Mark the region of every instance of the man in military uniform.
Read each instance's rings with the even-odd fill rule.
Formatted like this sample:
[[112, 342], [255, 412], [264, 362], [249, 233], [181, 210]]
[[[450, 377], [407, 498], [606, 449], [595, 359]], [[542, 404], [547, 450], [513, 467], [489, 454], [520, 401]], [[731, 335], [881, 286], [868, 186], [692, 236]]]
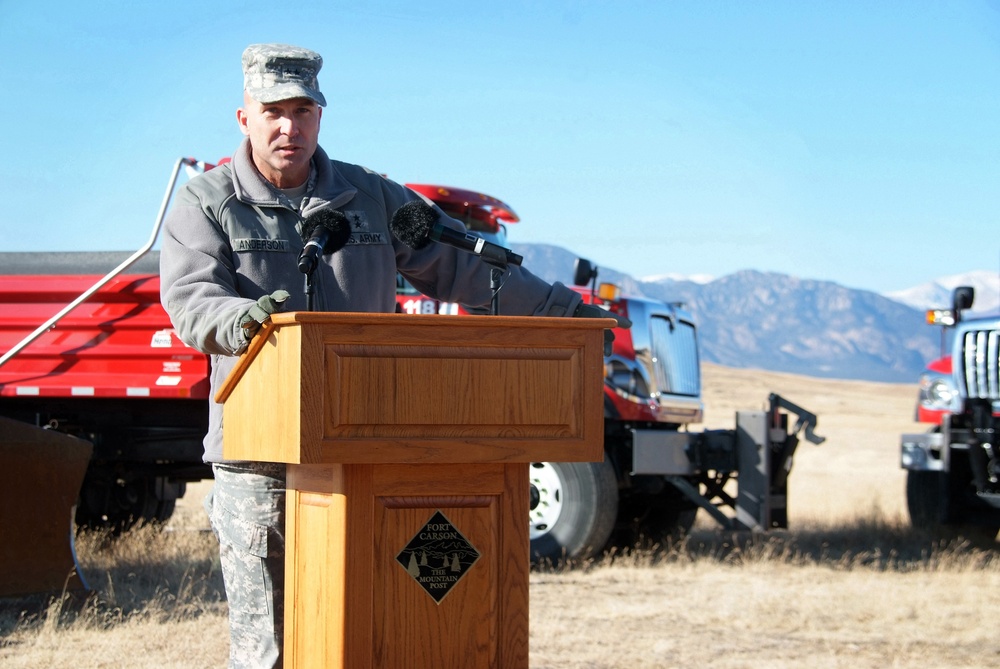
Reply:
[[[329, 158], [317, 142], [325, 99], [316, 79], [323, 62], [318, 52], [282, 44], [254, 44], [243, 51], [244, 103], [235, 116], [245, 137], [231, 161], [191, 180], [182, 188], [166, 221], [161, 253], [161, 298], [179, 337], [189, 345], [212, 356], [211, 388], [213, 396], [258, 328], [278, 309], [301, 310], [307, 307], [297, 260], [303, 249], [302, 228], [306, 217], [325, 209], [340, 211], [352, 223], [349, 243], [339, 251], [323, 256], [313, 274], [316, 311], [394, 312], [397, 271], [425, 294], [485, 310], [490, 303], [489, 268], [477, 257], [438, 243], [416, 250], [397, 241], [389, 231], [390, 216], [401, 206], [420, 196], [368, 169]], [[222, 406], [211, 402], [209, 431], [205, 438], [205, 461], [213, 463], [216, 484], [207, 506], [219, 542], [230, 612], [231, 646], [230, 667], [276, 667], [281, 666], [283, 622], [285, 472], [282, 464], [226, 461], [222, 451]], [[519, 267], [510, 267], [504, 283], [505, 312], [512, 315], [607, 316], [607, 312], [589, 312], [576, 293], [561, 284], [548, 284]], [[464, 226], [441, 213], [440, 222], [464, 232]]]

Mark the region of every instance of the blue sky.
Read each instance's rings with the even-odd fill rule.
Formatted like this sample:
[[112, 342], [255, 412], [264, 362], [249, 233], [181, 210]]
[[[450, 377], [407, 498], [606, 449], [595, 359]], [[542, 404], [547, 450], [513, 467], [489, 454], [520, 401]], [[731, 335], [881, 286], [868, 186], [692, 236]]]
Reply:
[[551, 243], [637, 277], [670, 273], [724, 275], [743, 269], [772, 271], [882, 292], [903, 289], [946, 275], [1000, 266], [1000, 1], [901, 2], [589, 2], [508, 0], [490, 9], [470, 2], [211, 1], [0, 2], [0, 88], [5, 103], [7, 158], [0, 163], [0, 250], [135, 250], [147, 240], [175, 160], [184, 155], [211, 162], [232, 153], [240, 140], [234, 113], [241, 100], [240, 53], [250, 42], [288, 42], [318, 50], [326, 61], [319, 80], [328, 100], [319, 141], [331, 155], [375, 169], [400, 182], [437, 183], [483, 191], [510, 203], [523, 220], [509, 229], [511, 242]]

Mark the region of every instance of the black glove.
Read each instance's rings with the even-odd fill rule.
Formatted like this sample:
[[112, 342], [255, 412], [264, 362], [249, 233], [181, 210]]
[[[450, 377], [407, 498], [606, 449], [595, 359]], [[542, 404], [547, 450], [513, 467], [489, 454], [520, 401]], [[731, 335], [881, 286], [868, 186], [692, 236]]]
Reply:
[[258, 299], [256, 303], [251, 306], [247, 312], [240, 317], [240, 326], [243, 332], [244, 337], [248, 342], [257, 332], [263, 323], [267, 321], [273, 313], [280, 311], [283, 304], [291, 295], [285, 290], [277, 290], [269, 295], [265, 295]]
[[612, 318], [616, 320], [618, 327], [627, 329], [631, 327], [632, 323], [628, 318], [594, 305], [581, 302], [574, 311], [573, 316], [576, 317], [599, 318]]
[[[574, 311], [573, 317], [594, 318], [612, 318], [617, 322], [617, 327], [626, 328], [632, 327], [632, 322], [626, 317], [611, 312], [595, 305], [588, 304], [581, 302]], [[606, 357], [611, 355], [614, 336], [612, 329], [606, 329], [604, 332], [604, 354]]]

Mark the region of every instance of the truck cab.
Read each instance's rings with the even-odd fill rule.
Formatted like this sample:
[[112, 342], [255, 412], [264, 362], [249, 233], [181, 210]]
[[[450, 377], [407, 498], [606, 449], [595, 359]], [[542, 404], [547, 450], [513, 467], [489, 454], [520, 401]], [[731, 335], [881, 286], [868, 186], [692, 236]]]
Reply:
[[901, 465], [907, 472], [907, 505], [913, 526], [935, 532], [960, 533], [968, 538], [992, 542], [1000, 529], [1000, 316], [968, 319], [962, 316], [973, 304], [974, 292], [970, 286], [955, 288], [952, 307], [948, 310], [936, 310], [938, 317], [929, 317], [930, 322], [938, 322], [951, 330], [951, 350], [947, 367], [951, 368], [950, 383], [944, 379], [943, 370], [928, 374], [922, 379], [918, 415], [938, 422], [928, 433], [903, 434], [901, 441]]

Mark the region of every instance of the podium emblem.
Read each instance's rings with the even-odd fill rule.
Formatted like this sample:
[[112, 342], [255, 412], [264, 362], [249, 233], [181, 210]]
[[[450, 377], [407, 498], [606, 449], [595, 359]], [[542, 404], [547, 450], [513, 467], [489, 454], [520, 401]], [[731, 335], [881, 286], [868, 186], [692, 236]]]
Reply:
[[467, 572], [479, 558], [480, 554], [439, 509], [432, 516], [396, 557], [397, 561], [416, 582], [439, 604], [452, 588], [465, 576]]

